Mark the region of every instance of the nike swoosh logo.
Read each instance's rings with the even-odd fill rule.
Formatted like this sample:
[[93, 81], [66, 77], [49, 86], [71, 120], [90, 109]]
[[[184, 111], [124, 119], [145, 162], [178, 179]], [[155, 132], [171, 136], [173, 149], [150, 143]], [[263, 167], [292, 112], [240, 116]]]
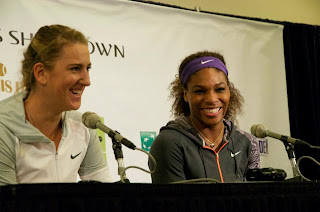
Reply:
[[231, 157], [234, 157], [240, 153], [242, 151], [239, 151], [233, 154], [231, 151]]
[[71, 153], [71, 159], [74, 159], [81, 154], [81, 152], [73, 156]]
[[215, 60], [208, 60], [206, 61], [201, 61], [201, 64], [205, 64], [209, 62], [213, 61]]

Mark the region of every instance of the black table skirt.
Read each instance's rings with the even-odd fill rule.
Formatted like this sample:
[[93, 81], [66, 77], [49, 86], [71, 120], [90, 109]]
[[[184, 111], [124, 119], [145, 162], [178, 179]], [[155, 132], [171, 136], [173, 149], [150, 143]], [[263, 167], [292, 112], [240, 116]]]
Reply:
[[174, 211], [231, 211], [235, 212], [242, 211], [291, 211], [320, 211], [320, 183], [312, 182], [266, 182], [264, 183], [235, 183], [213, 184], [188, 184], [166, 185], [141, 184], [95, 183], [22, 184], [16, 185], [0, 186], [0, 211], [74, 211], [152, 211], [161, 211], [165, 212]]

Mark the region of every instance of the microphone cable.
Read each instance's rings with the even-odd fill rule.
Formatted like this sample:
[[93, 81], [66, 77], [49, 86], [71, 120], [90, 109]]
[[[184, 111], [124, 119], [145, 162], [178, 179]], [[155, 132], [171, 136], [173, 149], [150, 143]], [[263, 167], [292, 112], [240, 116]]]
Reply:
[[[297, 161], [297, 165], [298, 169], [297, 169], [300, 175], [305, 181], [310, 181], [308, 182], [313, 181], [315, 181], [313, 180], [311, 180], [305, 177], [301, 172], [299, 166], [300, 161], [303, 159], [309, 159], [311, 160], [319, 166], [320, 166], [320, 162], [319, 162], [313, 158], [309, 156], [304, 156], [300, 157]], [[317, 182], [320, 180], [315, 180], [316, 183]]]
[[310, 148], [316, 149], [320, 149], [320, 146], [316, 146], [310, 145]]
[[220, 181], [213, 178], [196, 178], [198, 179], [193, 179], [180, 181], [169, 183], [172, 184], [189, 184], [205, 182], [208, 183], [221, 183]]
[[156, 161], [152, 155], [148, 152], [142, 149], [135, 147], [134, 150], [138, 150], [145, 153], [146, 154], [150, 157], [154, 165], [154, 169], [150, 171], [147, 170], [137, 166], [130, 166], [123, 168], [125, 169], [120, 170], [120, 174], [121, 182], [124, 183], [125, 183], [124, 174], [125, 176], [125, 171], [131, 168], [135, 168], [150, 174], [154, 173], [156, 169], [157, 165]]

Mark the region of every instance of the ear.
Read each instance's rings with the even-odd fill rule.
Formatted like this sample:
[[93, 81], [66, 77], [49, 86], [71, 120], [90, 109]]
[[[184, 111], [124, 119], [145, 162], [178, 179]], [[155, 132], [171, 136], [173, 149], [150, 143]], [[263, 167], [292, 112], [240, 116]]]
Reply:
[[188, 102], [187, 91], [185, 88], [183, 92], [184, 92], [184, 101], [187, 102]]
[[34, 76], [36, 80], [39, 84], [44, 85], [47, 83], [47, 72], [46, 72], [43, 64], [39, 62], [34, 65], [33, 70]]

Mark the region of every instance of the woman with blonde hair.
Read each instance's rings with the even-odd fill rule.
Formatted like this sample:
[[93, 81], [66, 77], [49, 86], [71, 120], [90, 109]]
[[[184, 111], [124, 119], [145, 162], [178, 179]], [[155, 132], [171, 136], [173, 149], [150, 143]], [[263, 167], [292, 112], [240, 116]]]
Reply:
[[35, 35], [24, 54], [22, 65], [23, 84], [25, 91], [16, 94], [0, 102], [0, 184], [55, 182], [77, 182], [78, 173], [82, 180], [91, 180], [107, 182], [113, 181], [106, 161], [105, 161], [96, 132], [85, 127], [81, 122], [82, 114], [76, 111], [81, 106], [81, 97], [85, 88], [90, 85], [89, 71], [91, 64], [87, 38], [79, 31], [63, 25], [42, 26]]

